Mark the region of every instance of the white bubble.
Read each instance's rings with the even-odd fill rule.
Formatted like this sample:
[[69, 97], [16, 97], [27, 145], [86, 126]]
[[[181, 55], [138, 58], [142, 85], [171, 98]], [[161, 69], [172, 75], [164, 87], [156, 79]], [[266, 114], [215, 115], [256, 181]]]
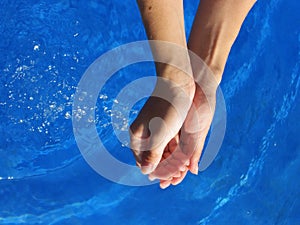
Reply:
[[39, 49], [39, 45], [35, 45], [33, 49], [36, 51], [40, 50]]

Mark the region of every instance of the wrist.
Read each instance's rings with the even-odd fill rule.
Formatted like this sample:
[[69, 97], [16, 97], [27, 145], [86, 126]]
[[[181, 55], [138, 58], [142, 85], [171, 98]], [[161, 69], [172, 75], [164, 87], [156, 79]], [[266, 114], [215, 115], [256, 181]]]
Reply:
[[157, 76], [163, 78], [172, 84], [172, 86], [180, 88], [183, 91], [192, 99], [194, 95], [195, 91], [195, 81], [192, 72], [189, 72], [181, 70], [180, 69], [166, 64], [162, 65], [163, 64], [157, 65], [156, 63]]

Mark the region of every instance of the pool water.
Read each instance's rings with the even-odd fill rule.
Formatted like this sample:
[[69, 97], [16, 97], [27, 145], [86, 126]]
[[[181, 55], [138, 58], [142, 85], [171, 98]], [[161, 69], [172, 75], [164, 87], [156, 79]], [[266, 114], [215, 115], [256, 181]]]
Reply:
[[[212, 165], [198, 176], [188, 175], [181, 185], [162, 190], [156, 185], [141, 187], [123, 186], [107, 180], [93, 171], [83, 159], [74, 139], [71, 119], [73, 99], [77, 84], [84, 72], [95, 59], [109, 50], [129, 42], [147, 39], [136, 4], [130, 1], [22, 0], [1, 0], [0, 5], [0, 133], [0, 224], [191, 224], [300, 224], [300, 138], [300, 106], [299, 102], [300, 68], [300, 27], [299, 2], [295, 0], [280, 0], [258, 1], [247, 18], [229, 57], [221, 86], [226, 101], [227, 113], [227, 130], [221, 150]], [[122, 117], [122, 112], [114, 112], [110, 109], [120, 89], [128, 83], [145, 75], [154, 74], [154, 68], [150, 62], [126, 67], [114, 75], [100, 92], [95, 119], [99, 134], [112, 155], [125, 162], [134, 164], [130, 151], [118, 142], [112, 132], [111, 117]], [[197, 4], [185, 0], [186, 32], [189, 33]], [[132, 118], [136, 115], [142, 104], [142, 100], [132, 111]]]

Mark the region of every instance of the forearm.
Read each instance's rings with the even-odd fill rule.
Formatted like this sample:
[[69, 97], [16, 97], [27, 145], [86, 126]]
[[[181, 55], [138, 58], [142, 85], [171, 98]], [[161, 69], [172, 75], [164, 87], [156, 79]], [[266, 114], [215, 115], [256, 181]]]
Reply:
[[238, 34], [242, 24], [248, 13], [255, 2], [255, 0], [201, 0], [193, 25], [188, 44], [189, 49], [202, 58], [207, 65], [208, 65], [215, 75], [218, 82], [220, 82], [225, 65], [231, 48]]
[[[170, 51], [170, 45], [166, 44], [166, 48], [163, 46], [159, 46], [151, 45], [153, 55], [155, 60], [159, 56], [163, 56], [167, 63], [156, 63], [156, 67], [157, 75], [170, 79], [176, 82], [178, 80], [182, 80], [183, 76], [181, 72], [177, 73], [177, 69], [169, 64], [175, 64], [179, 61], [185, 64], [185, 68], [191, 72], [191, 68], [187, 51], [178, 51], [179, 46], [183, 49], [187, 50], [187, 46], [184, 26], [183, 5], [182, 0], [137, 0], [146, 32], [149, 40], [156, 40], [168, 42], [174, 44], [176, 44], [177, 48], [175, 47]], [[165, 49], [168, 49], [168, 51], [164, 52]]]

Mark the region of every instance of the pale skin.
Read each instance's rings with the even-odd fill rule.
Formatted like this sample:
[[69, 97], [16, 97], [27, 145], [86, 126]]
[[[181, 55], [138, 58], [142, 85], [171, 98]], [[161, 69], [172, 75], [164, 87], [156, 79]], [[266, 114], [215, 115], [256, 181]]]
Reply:
[[[208, 103], [208, 100], [203, 91], [191, 78], [181, 71], [167, 64], [160, 63], [156, 63], [156, 70], [157, 76], [171, 80], [183, 90], [186, 96], [193, 102], [186, 101], [186, 106], [185, 120], [181, 122], [177, 117], [173, 106], [168, 103], [168, 102], [155, 97], [150, 97], [136, 119], [130, 127], [131, 137], [146, 138], [153, 134], [158, 140], [161, 135], [161, 140], [158, 144], [147, 149], [143, 145], [139, 145], [135, 143], [132, 149], [137, 164], [141, 169], [144, 174], [149, 174], [149, 180], [159, 179], [161, 188], [166, 188], [171, 185], [177, 185], [184, 179], [188, 171], [194, 174], [198, 174], [198, 165], [204, 144], [205, 139], [208, 133], [212, 121], [214, 110], [214, 104]], [[184, 27], [183, 0], [137, 0], [146, 32], [149, 40], [158, 40], [171, 42], [192, 51], [200, 57], [207, 65], [211, 70], [217, 84], [221, 82], [222, 76], [230, 50], [238, 34], [242, 24], [248, 13], [254, 4], [256, 0], [201, 0], [193, 24], [188, 43], [186, 41]], [[201, 125], [201, 129], [193, 134], [185, 132], [195, 118]], [[165, 121], [164, 126], [159, 124], [150, 133], [149, 123], [153, 117], [158, 117]], [[190, 66], [192, 73], [194, 68], [190, 63], [189, 58], [185, 56], [181, 56], [183, 62]], [[211, 99], [215, 98], [216, 87], [208, 91]], [[151, 46], [154, 57], [161, 52]], [[191, 107], [192, 102], [196, 108]], [[170, 56], [170, 63], [172, 60], [172, 56]], [[179, 120], [181, 124], [177, 124]]]

